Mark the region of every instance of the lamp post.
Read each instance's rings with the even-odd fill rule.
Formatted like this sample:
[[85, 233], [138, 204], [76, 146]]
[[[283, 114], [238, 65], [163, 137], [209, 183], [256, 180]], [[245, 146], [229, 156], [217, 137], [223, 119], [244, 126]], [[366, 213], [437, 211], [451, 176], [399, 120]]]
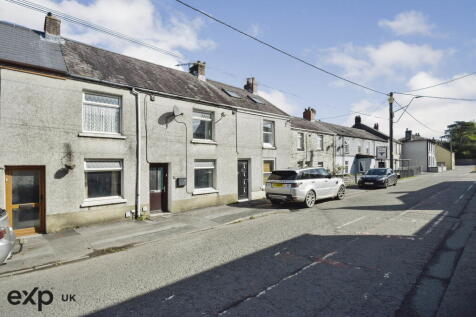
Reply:
[[390, 92], [389, 95], [388, 99], [389, 105], [389, 141], [390, 161], [390, 167], [393, 171], [394, 166], [393, 157], [393, 115], [394, 117], [393, 108], [393, 104], [394, 100], [393, 96], [393, 92]]

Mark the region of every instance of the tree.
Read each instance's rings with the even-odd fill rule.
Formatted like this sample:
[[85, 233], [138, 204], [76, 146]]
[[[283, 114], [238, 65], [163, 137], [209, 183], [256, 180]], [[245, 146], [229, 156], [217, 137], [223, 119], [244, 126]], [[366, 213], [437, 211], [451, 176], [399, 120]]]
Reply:
[[452, 149], [455, 153], [456, 158], [461, 159], [472, 159], [476, 158], [476, 121], [456, 121], [455, 123], [447, 126], [447, 130], [445, 130], [445, 134], [444, 138], [451, 144]]

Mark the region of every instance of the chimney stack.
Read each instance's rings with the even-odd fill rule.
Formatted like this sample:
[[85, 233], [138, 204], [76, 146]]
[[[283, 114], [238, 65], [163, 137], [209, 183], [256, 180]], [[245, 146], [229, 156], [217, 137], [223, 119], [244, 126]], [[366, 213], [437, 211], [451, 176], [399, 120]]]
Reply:
[[250, 77], [252, 78], [247, 78], [247, 81], [245, 87], [244, 85], [244, 89], [248, 91], [248, 92], [252, 94], [256, 94], [257, 92], [257, 83], [254, 77]]
[[358, 116], [355, 116], [355, 125], [360, 125], [361, 123], [361, 119], [360, 115], [356, 115]]
[[315, 121], [316, 114], [316, 110], [314, 108], [308, 107], [307, 109], [306, 107], [303, 113], [303, 118], [309, 121]]
[[412, 131], [407, 128], [405, 132], [405, 141], [411, 141], [412, 139]]
[[44, 28], [45, 38], [47, 39], [54, 40], [58, 40], [61, 34], [61, 21], [58, 17], [53, 16], [51, 12], [48, 12], [45, 18], [44, 24]]
[[197, 77], [198, 77], [198, 79], [205, 81], [205, 68], [206, 64], [205, 62], [197, 61], [190, 66], [189, 71], [191, 74]]
[[379, 130], [379, 124], [377, 123], [374, 124], [374, 129], [377, 130]]

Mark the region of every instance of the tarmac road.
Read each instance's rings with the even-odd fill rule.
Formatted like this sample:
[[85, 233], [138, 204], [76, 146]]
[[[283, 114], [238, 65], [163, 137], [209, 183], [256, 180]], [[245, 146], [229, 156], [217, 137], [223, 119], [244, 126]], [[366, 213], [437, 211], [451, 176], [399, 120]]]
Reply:
[[476, 173], [471, 173], [470, 167], [459, 167], [456, 171], [425, 175], [400, 181], [396, 187], [372, 190], [352, 190], [343, 201], [329, 200], [318, 203], [314, 208], [306, 209], [284, 206], [282, 212], [188, 234], [181, 234], [120, 252], [100, 256], [79, 262], [0, 279], [0, 311], [2, 316], [36, 316], [42, 313], [51, 316], [75, 316], [91, 314], [109, 316], [153, 315], [160, 316], [373, 316], [413, 315], [430, 316], [436, 314], [442, 303], [458, 301], [449, 297], [453, 274], [462, 280], [457, 264], [468, 242], [474, 230], [476, 217]]

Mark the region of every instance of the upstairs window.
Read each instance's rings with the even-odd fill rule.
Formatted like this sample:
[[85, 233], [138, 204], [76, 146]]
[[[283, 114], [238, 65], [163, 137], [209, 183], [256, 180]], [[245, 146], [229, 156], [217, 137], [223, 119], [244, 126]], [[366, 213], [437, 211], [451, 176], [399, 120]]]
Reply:
[[83, 131], [86, 132], [107, 133], [112, 134], [121, 134], [121, 98], [116, 96], [111, 96], [92, 93], [83, 93]]
[[265, 120], [264, 122], [263, 120], [263, 146], [268, 147], [274, 147], [274, 122]]
[[344, 154], [349, 154], [349, 145], [347, 141], [344, 141]]
[[323, 135], [317, 135], [317, 150], [323, 150], [324, 146], [323, 148]]
[[302, 151], [304, 150], [304, 133], [300, 133], [300, 131], [297, 135], [297, 150]]
[[193, 138], [196, 139], [213, 140], [213, 113], [211, 112], [200, 111], [194, 110], [192, 115], [193, 119]]

